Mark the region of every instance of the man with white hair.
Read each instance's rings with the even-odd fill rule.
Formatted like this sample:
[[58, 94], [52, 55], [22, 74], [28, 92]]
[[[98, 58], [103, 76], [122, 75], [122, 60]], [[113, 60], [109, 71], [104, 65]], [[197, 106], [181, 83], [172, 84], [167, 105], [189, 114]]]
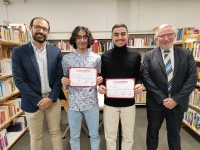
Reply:
[[185, 111], [187, 111], [188, 105], [188, 97], [195, 87], [197, 80], [196, 65], [194, 59], [190, 50], [174, 46], [175, 41], [176, 37], [176, 32], [175, 28], [171, 25], [167, 24], [163, 24], [157, 28], [155, 37], [158, 47], [146, 53], [142, 65], [142, 79], [147, 91], [147, 120], [148, 118], [147, 137], [146, 142], [148, 150], [156, 150], [158, 146], [159, 132], [164, 119], [166, 119], [167, 134], [169, 150], [181, 150], [180, 139], [180, 130], [183, 117]]

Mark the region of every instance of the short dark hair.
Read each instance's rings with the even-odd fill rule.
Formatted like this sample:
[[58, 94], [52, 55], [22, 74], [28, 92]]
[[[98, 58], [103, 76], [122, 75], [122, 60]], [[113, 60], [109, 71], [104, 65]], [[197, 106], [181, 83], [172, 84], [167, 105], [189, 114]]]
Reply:
[[77, 26], [72, 32], [72, 34], [69, 40], [69, 43], [75, 48], [73, 49], [77, 49], [76, 40], [76, 36], [77, 36], [79, 31], [82, 30], [84, 30], [85, 31], [87, 36], [88, 36], [88, 43], [87, 48], [90, 48], [91, 44], [92, 46], [94, 42], [94, 40], [91, 33], [88, 28], [81, 26]]
[[128, 33], [128, 29], [126, 25], [122, 23], [118, 24], [115, 24], [112, 28], [112, 33], [115, 28], [124, 27]]
[[48, 29], [50, 32], [50, 26], [49, 21], [44, 18], [40, 17], [36, 17], [32, 19], [30, 23], [30, 26], [34, 26], [33, 25], [34, 20], [38, 19], [42, 19], [46, 21], [47, 22], [49, 27]]

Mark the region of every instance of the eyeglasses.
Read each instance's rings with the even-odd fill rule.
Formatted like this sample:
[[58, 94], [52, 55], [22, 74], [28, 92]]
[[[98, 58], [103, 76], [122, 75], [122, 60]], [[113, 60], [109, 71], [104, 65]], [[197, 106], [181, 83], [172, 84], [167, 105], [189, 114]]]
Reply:
[[48, 32], [50, 30], [44, 27], [38, 26], [40, 25], [34, 25], [33, 23], [33, 25], [37, 31], [40, 31], [42, 28], [43, 32]]
[[90, 38], [86, 35], [83, 36], [83, 37], [79, 35], [78, 36], [77, 34], [76, 39], [81, 41], [83, 38], [83, 41], [86, 41]]
[[176, 33], [170, 33], [166, 34], [158, 35], [159, 38], [164, 39], [167, 35], [168, 38], [173, 37], [173, 35]]

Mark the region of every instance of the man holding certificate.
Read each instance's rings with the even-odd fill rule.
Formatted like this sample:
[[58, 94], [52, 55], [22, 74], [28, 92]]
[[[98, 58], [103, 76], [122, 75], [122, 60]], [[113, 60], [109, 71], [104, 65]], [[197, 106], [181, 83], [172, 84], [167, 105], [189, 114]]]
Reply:
[[136, 94], [142, 92], [143, 88], [141, 79], [140, 68], [141, 59], [139, 53], [126, 47], [126, 43], [129, 37], [128, 32], [127, 26], [124, 24], [115, 24], [112, 29], [112, 39], [114, 43], [114, 48], [105, 52], [102, 56], [101, 76], [103, 77], [103, 82], [100, 86], [98, 90], [100, 94], [105, 94], [104, 103], [104, 123], [105, 137], [107, 146], [107, 150], [116, 150], [116, 144], [117, 134], [119, 119], [121, 119], [123, 137], [122, 144], [122, 150], [132, 150], [134, 139], [133, 141], [133, 136], [135, 120], [135, 100], [134, 98]]
[[64, 77], [62, 79], [63, 88], [67, 88], [68, 92], [68, 119], [70, 130], [70, 140], [71, 150], [80, 150], [80, 135], [82, 119], [82, 113], [85, 117], [89, 132], [91, 148], [91, 150], [99, 150], [100, 139], [98, 131], [99, 121], [99, 110], [97, 94], [97, 90], [96, 86], [102, 82], [102, 77], [97, 77], [101, 70], [101, 61], [100, 56], [92, 52], [88, 52], [88, 48], [93, 44], [94, 40], [91, 33], [88, 29], [84, 27], [79, 26], [75, 28], [69, 41], [72, 46], [77, 50], [73, 52], [64, 56], [62, 62]]

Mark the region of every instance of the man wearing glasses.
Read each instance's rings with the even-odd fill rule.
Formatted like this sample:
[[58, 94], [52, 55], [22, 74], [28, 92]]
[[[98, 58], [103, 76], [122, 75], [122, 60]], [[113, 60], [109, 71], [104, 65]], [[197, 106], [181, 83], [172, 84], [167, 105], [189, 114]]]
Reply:
[[[69, 86], [72, 82], [69, 78], [69, 69], [72, 67], [93, 68], [97, 68], [97, 73], [100, 74], [101, 72], [101, 60], [99, 55], [93, 53], [88, 51], [88, 49], [94, 42], [91, 32], [85, 27], [77, 26], [73, 31], [69, 43], [77, 50], [63, 57], [62, 64], [64, 75], [62, 79], [63, 89], [67, 87], [68, 93], [68, 119], [70, 130], [70, 140], [71, 150], [80, 150], [80, 135], [82, 119], [82, 115], [84, 115], [88, 127], [90, 139], [91, 150], [99, 150], [100, 139], [98, 131], [99, 123], [99, 108], [97, 94], [97, 90], [96, 86], [94, 87], [75, 87]], [[95, 81], [97, 85], [102, 82], [102, 77], [95, 77], [96, 81]]]
[[148, 118], [147, 137], [146, 142], [148, 150], [156, 150], [158, 147], [159, 131], [165, 117], [166, 120], [167, 134], [169, 150], [181, 150], [180, 137], [180, 131], [181, 125], [183, 118], [184, 112], [187, 111], [188, 105], [188, 98], [190, 94], [193, 90], [197, 82], [196, 65], [194, 59], [190, 50], [173, 46], [176, 38], [176, 30], [172, 25], [164, 24], [159, 26], [156, 32], [155, 37], [158, 47], [146, 53], [142, 65], [142, 74], [143, 82], [146, 88], [147, 92], [147, 120]]
[[63, 74], [61, 63], [62, 57], [61, 51], [57, 48], [46, 44], [46, 40], [50, 30], [49, 22], [45, 19], [40, 17], [36, 17], [31, 20], [29, 28], [32, 35], [31, 42], [30, 42], [19, 47], [13, 49], [12, 57], [12, 61], [13, 75], [16, 86], [20, 90], [21, 94], [21, 107], [25, 112], [26, 117], [28, 125], [30, 132], [31, 150], [42, 150], [42, 136], [43, 122], [44, 116], [46, 117], [51, 137], [52, 145], [54, 150], [63, 150], [62, 143], [61, 133], [60, 128], [61, 106], [60, 100], [58, 98], [62, 86], [61, 81]]

